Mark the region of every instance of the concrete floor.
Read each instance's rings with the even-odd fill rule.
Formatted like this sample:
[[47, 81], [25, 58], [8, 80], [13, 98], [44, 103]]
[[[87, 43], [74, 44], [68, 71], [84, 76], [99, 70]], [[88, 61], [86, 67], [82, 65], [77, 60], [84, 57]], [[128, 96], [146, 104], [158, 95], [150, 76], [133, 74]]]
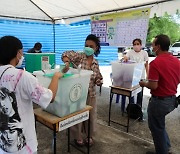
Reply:
[[[126, 128], [116, 124], [112, 123], [111, 122], [111, 126], [108, 126], [108, 118], [109, 100], [109, 96], [110, 90], [109, 85], [111, 85], [110, 81], [109, 76], [110, 67], [106, 68], [101, 68], [105, 83], [103, 85], [102, 92], [101, 96], [97, 95], [97, 101], [98, 109], [97, 111], [98, 115], [97, 126], [98, 124], [96, 135], [94, 139], [95, 143], [90, 149], [90, 153], [95, 154], [144, 154], [148, 151], [154, 151], [154, 148], [151, 135], [147, 123], [147, 119], [142, 122], [137, 122], [133, 124], [130, 128], [129, 133], [126, 133]], [[166, 117], [166, 126], [168, 131], [172, 146], [173, 154], [180, 154], [180, 106], [176, 109]], [[53, 143], [52, 141], [53, 135], [52, 131], [41, 124], [37, 122], [37, 136], [39, 145], [38, 148], [38, 154], [53, 154], [52, 147]], [[57, 134], [57, 154], [64, 154], [68, 153], [67, 150], [67, 135], [66, 131], [62, 131]], [[121, 123], [125, 122], [126, 124], [127, 117], [121, 115], [120, 107], [121, 103], [115, 103], [115, 96], [114, 98], [112, 108], [112, 114], [111, 119]], [[147, 107], [149, 96], [150, 98], [149, 91], [145, 88], [144, 95], [143, 104], [143, 108]], [[76, 148], [71, 147], [71, 154], [77, 154], [82, 153], [74, 149]], [[97, 86], [97, 93], [98, 95], [99, 90]], [[87, 150], [84, 146], [82, 149]], [[180, 93], [179, 89], [177, 93]]]

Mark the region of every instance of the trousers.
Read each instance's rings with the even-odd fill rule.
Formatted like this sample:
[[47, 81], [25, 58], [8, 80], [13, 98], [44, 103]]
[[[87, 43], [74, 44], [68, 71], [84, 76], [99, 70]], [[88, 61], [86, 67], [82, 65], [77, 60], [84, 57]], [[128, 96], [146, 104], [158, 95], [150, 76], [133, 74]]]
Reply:
[[156, 152], [156, 154], [168, 154], [168, 152], [171, 147], [171, 146], [168, 134], [165, 127], [165, 116], [169, 113], [175, 109], [175, 96], [171, 96], [163, 99], [152, 97], [150, 99], [147, 111], [148, 113], [148, 125], [152, 135], [155, 148]]
[[[88, 96], [87, 99], [87, 100], [86, 104], [91, 106], [93, 107], [91, 111], [90, 109], [90, 137], [93, 137], [96, 131], [97, 127], [97, 112], [96, 97], [92, 97]], [[87, 137], [88, 131], [88, 121], [83, 121], [85, 122], [76, 125], [72, 127], [71, 127], [70, 131], [71, 129], [72, 138], [77, 139], [82, 139], [84, 135]]]

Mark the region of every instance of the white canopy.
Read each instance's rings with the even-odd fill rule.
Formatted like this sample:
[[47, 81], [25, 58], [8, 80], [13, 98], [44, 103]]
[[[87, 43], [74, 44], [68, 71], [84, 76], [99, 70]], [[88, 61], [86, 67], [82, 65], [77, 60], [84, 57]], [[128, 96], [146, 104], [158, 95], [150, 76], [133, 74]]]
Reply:
[[138, 7], [143, 7], [149, 5], [149, 6], [153, 6], [152, 9], [153, 10], [161, 15], [165, 10], [169, 12], [171, 10], [173, 10], [175, 14], [176, 9], [180, 8], [180, 0], [0, 0], [0, 17], [5, 17], [27, 19], [39, 20], [46, 21], [50, 21], [52, 22], [57, 21], [61, 19], [70, 19], [79, 17], [83, 17], [93, 15], [98, 13], [102, 13], [118, 11], [135, 8]]

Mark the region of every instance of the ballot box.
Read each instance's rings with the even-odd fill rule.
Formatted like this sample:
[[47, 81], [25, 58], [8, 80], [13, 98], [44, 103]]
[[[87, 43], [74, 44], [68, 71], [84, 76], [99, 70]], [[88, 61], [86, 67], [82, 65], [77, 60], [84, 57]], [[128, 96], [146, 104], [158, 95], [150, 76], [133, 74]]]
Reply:
[[[89, 84], [90, 78], [92, 71], [86, 70], [79, 70], [71, 68], [70, 69], [59, 81], [58, 84], [58, 90], [56, 95], [55, 100], [52, 104], [51, 102], [48, 107], [43, 110], [45, 110], [60, 117], [67, 115], [85, 108], [88, 91]], [[47, 88], [55, 71], [60, 71], [56, 69], [51, 69], [53, 70], [36, 71], [32, 73], [37, 77], [39, 81], [43, 86]]]
[[113, 61], [115, 62], [111, 62], [112, 66], [112, 74], [113, 84], [114, 86], [118, 86], [126, 88], [132, 88], [134, 86], [138, 85], [140, 80], [141, 80], [143, 71], [144, 71], [144, 63], [136, 63], [132, 61], [125, 62], [117, 61]]
[[27, 71], [32, 73], [34, 71], [41, 70], [45, 70], [50, 68], [54, 68], [55, 64], [55, 53], [26, 53], [25, 56], [25, 67]]

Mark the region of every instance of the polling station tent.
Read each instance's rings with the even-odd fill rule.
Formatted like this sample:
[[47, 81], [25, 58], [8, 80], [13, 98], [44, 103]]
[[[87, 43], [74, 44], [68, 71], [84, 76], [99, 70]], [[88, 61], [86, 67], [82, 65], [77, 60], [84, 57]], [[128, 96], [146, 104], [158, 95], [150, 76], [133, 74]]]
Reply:
[[10, 17], [22, 19], [30, 19], [46, 21], [53, 22], [53, 23], [58, 21], [62, 19], [68, 19], [98, 14], [110, 12], [120, 11], [128, 9], [132, 9], [138, 7], [151, 6], [158, 15], [160, 15], [169, 8], [174, 8], [172, 9], [170, 10], [176, 10], [175, 8], [179, 8], [180, 4], [179, 0], [125, 0], [127, 1], [121, 0], [67, 0], [15, 0], [1, 0], [0, 3], [0, 17], [6, 17], [6, 18]]
[[[53, 49], [49, 49], [56, 51], [56, 46], [55, 39], [60, 35], [65, 35], [65, 31], [68, 31], [67, 27], [61, 27], [62, 29], [64, 28], [64, 33], [57, 28], [59, 28], [58, 24], [64, 22], [68, 24], [76, 21], [86, 19], [90, 19], [91, 15], [114, 12], [123, 11], [129, 9], [137, 8], [142, 7], [151, 7], [151, 15], [153, 16], [154, 13], [157, 13], [157, 15], [163, 15], [168, 9], [168, 13], [174, 13], [180, 5], [180, 1], [178, 0], [132, 0], [125, 0], [127, 1], [121, 0], [90, 0], [92, 1], [86, 0], [50, 0], [52, 1], [46, 0], [0, 0], [0, 18], [5, 19], [11, 19], [21, 21], [26, 21], [30, 20], [41, 21], [47, 26], [43, 26], [48, 27], [46, 32], [50, 38], [49, 43], [52, 42]], [[41, 26], [39, 32], [39, 33], [45, 29]], [[30, 28], [27, 32], [31, 33]], [[37, 30], [38, 25], [35, 25]], [[174, 8], [170, 10], [169, 8]], [[85, 34], [83, 37], [85, 38]], [[170, 11], [173, 10], [173, 12]], [[32, 26], [33, 28], [33, 23]]]

